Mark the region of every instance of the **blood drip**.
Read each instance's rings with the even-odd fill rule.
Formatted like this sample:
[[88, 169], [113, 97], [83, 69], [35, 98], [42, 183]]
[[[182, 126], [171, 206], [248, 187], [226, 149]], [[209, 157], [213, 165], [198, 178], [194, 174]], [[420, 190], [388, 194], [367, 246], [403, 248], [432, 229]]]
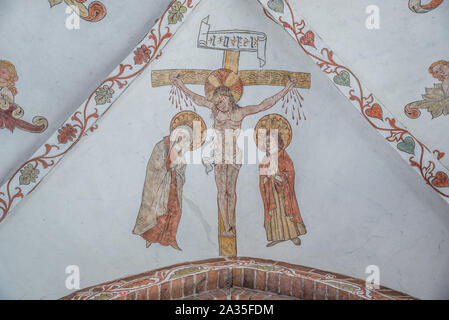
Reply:
[[282, 108], [286, 110], [285, 111], [286, 116], [289, 112], [291, 113], [291, 117], [293, 121], [296, 120], [296, 125], [299, 125], [299, 122], [303, 117], [305, 121], [306, 120], [306, 116], [305, 116], [304, 112], [302, 112], [302, 116], [301, 118], [302, 101], [304, 101], [304, 99], [297, 89], [293, 89], [287, 93], [282, 99]]
[[196, 113], [196, 107], [192, 100], [188, 96], [183, 93], [183, 91], [178, 88], [174, 86], [172, 86], [170, 92], [169, 98], [169, 102], [178, 109], [182, 110], [185, 109], [192, 108]]

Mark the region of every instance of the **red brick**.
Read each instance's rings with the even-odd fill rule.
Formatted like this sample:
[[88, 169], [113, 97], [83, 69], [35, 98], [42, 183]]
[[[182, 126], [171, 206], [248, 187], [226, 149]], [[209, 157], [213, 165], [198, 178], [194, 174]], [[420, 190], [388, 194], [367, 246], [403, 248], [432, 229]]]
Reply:
[[314, 281], [309, 279], [303, 279], [304, 283], [303, 292], [303, 299], [306, 300], [313, 300], [314, 298]]
[[[216, 295], [222, 299], [230, 296], [222, 292], [211, 294], [219, 288], [244, 287], [249, 289], [239, 295], [235, 294], [233, 296], [243, 299], [258, 299], [262, 298], [261, 292], [265, 290], [275, 293], [271, 297], [278, 299], [287, 299], [287, 296], [303, 299], [326, 299], [330, 300], [339, 299], [352, 299], [363, 300], [367, 297], [358, 296], [351, 292], [328, 286], [320, 280], [331, 275], [337, 279], [345, 279], [350, 283], [361, 287], [365, 286], [365, 281], [347, 276], [276, 261], [252, 258], [217, 258], [190, 263], [192, 262], [183, 263], [108, 282], [104, 284], [113, 284], [122, 281], [133, 282], [123, 288], [134, 288], [149, 285], [151, 275], [158, 276], [163, 272], [168, 272], [191, 266], [207, 265], [206, 269], [211, 271], [204, 270], [199, 274], [177, 279], [161, 285], [154, 285], [148, 288], [121, 295], [121, 299], [143, 300], [150, 299], [179, 299], [197, 294], [204, 298], [218, 299]], [[266, 272], [243, 267], [237, 264], [242, 261], [251, 264], [275, 265], [284, 268], [294, 269], [298, 276], [289, 276], [281, 272]], [[396, 300], [413, 298], [403, 293], [394, 291], [382, 286], [379, 290], [372, 291], [372, 299], [389, 299]], [[63, 298], [63, 299], [76, 298], [81, 293], [90, 290], [101, 293], [103, 284], [82, 290]], [[277, 293], [286, 296], [276, 296]], [[254, 292], [250, 289], [260, 290]], [[210, 294], [204, 294], [207, 290]]]
[[231, 300], [239, 300], [240, 295], [242, 295], [245, 291], [241, 288], [232, 288], [231, 291]]
[[255, 270], [251, 269], [244, 269], [243, 283], [243, 287], [245, 288], [254, 289], [255, 285]]
[[147, 289], [142, 289], [138, 291], [137, 292], [137, 300], [148, 300], [147, 295]]
[[125, 298], [127, 300], [136, 300], [137, 294], [136, 296], [136, 292], [130, 292], [132, 293], [128, 293]]
[[349, 296], [350, 294], [348, 292], [341, 290], [339, 292], [339, 300], [349, 300]]
[[256, 294], [257, 296], [257, 292], [250, 290], [246, 290], [239, 296], [239, 300], [251, 300], [251, 297], [255, 296]]
[[279, 282], [280, 276], [279, 278], [279, 273], [269, 272], [268, 271], [267, 290], [267, 291], [275, 293], [279, 294], [278, 293], [280, 292], [279, 287], [280, 287]]
[[238, 268], [232, 268], [232, 285], [237, 287], [241, 287], [242, 285], [242, 269]]
[[171, 295], [172, 299], [178, 299], [182, 297], [183, 295], [183, 280], [184, 279], [181, 278], [171, 281]]
[[290, 276], [282, 275], [280, 277], [280, 294], [283, 295], [287, 296], [291, 296], [292, 292], [292, 279]]
[[208, 272], [207, 289], [209, 290], [213, 290], [217, 289], [218, 285], [218, 279], [219, 275], [218, 271], [214, 270]]
[[199, 274], [196, 274], [195, 277], [195, 293], [198, 294], [206, 291], [207, 287], [207, 273], [203, 273]]
[[348, 297], [349, 300], [360, 300], [360, 298], [358, 296], [353, 294], [349, 294]]
[[271, 300], [274, 295], [272, 294], [266, 293], [264, 299], [265, 300]]
[[228, 300], [228, 296], [229, 296], [228, 292], [227, 292], [223, 290], [215, 290], [210, 292], [214, 297], [214, 300]]
[[257, 270], [256, 273], [256, 289], [258, 290], [265, 291], [266, 289], [266, 272], [261, 270]]
[[184, 278], [184, 295], [182, 296], [186, 297], [190, 296], [194, 294], [194, 276], [192, 275]]
[[293, 298], [284, 296], [270, 296], [269, 298], [268, 296], [266, 300], [294, 300]]
[[304, 295], [303, 284], [303, 279], [301, 278], [296, 278], [296, 277], [292, 279], [292, 296], [293, 296], [299, 299], [303, 299]]
[[215, 297], [208, 292], [205, 292], [195, 297], [201, 300], [214, 300]]
[[256, 293], [256, 294], [250, 297], [249, 300], [264, 300], [265, 296], [265, 294], [261, 293]]
[[326, 285], [322, 283], [318, 282], [316, 282], [315, 285], [316, 286], [315, 291], [315, 300], [325, 300], [326, 298]]
[[147, 293], [149, 301], [150, 300], [160, 300], [160, 289], [159, 285], [154, 285], [147, 289], [148, 293]]
[[327, 300], [338, 300], [338, 289], [335, 288], [330, 286], [327, 286]]
[[227, 288], [225, 289], [221, 289], [221, 291], [223, 291], [230, 299], [232, 288]]
[[161, 285], [160, 296], [160, 300], [170, 300], [171, 298], [171, 290], [170, 286], [171, 282], [166, 282]]
[[221, 269], [219, 272], [219, 282], [218, 284], [219, 288], [228, 288], [231, 286], [230, 279], [231, 279], [230, 275], [232, 271], [231, 270], [233, 269], [227, 268], [225, 269]]
[[269, 294], [268, 293], [265, 295], [265, 299], [263, 300], [273, 300], [273, 297], [275, 297], [275, 295]]
[[272, 295], [265, 298], [267, 299], [264, 300], [283, 300], [285, 299], [279, 296], [274, 296]]

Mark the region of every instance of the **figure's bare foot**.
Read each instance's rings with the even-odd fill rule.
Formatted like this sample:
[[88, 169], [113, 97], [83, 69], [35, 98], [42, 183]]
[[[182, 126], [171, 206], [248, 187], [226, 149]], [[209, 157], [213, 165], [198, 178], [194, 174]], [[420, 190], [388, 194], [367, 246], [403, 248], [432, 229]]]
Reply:
[[299, 237], [297, 238], [291, 239], [291, 240], [296, 246], [300, 246], [301, 245], [301, 241]]
[[269, 243], [265, 246], [267, 247], [271, 247], [284, 241], [273, 241]]
[[151, 246], [152, 242], [146, 241], [146, 248], [149, 248]]
[[182, 250], [177, 244], [173, 244], [170, 246], [177, 250], [182, 251]]

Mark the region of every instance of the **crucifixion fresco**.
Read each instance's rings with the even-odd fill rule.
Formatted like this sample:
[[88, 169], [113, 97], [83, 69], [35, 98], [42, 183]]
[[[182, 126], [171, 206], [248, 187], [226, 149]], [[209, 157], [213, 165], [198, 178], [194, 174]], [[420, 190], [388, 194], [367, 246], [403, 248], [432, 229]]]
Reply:
[[[310, 89], [310, 74], [306, 73], [275, 70], [239, 70], [240, 52], [256, 52], [262, 68], [266, 62], [265, 54], [267, 37], [263, 32], [240, 30], [211, 31], [207, 16], [201, 23], [198, 39], [198, 48], [223, 51], [223, 60], [221, 68], [214, 70], [192, 69], [177, 69], [152, 71], [152, 87], [173, 85], [183, 97], [191, 100], [195, 105], [209, 109], [213, 117], [213, 126], [215, 139], [214, 144], [213, 168], [217, 190], [219, 247], [220, 256], [237, 256], [236, 231], [236, 218], [235, 211], [237, 199], [236, 185], [240, 169], [242, 165], [242, 156], [241, 151], [237, 145], [237, 140], [240, 134], [243, 120], [247, 117], [270, 109], [286, 96], [296, 99], [291, 93], [294, 88]], [[237, 104], [244, 92], [244, 86], [283, 86], [284, 88], [274, 95], [265, 99], [260, 103], [241, 107]], [[187, 88], [189, 84], [204, 85], [205, 96], [198, 94]], [[305, 233], [305, 230], [298, 230], [296, 237]], [[171, 245], [177, 248], [173, 243], [160, 243], [166, 245]], [[273, 242], [279, 239], [275, 235]], [[296, 218], [295, 222], [303, 222]], [[166, 150], [168, 155], [171, 150]], [[152, 174], [147, 171], [147, 176]]]

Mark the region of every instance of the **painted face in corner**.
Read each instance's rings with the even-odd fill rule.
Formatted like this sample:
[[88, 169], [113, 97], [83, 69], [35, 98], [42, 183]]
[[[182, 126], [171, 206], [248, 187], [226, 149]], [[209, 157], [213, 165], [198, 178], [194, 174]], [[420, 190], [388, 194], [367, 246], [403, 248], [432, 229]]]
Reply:
[[7, 68], [3, 66], [0, 66], [0, 87], [2, 87], [7, 86], [10, 79], [10, 74]]
[[441, 77], [445, 79], [448, 79], [449, 77], [449, 66], [445, 64], [441, 63], [439, 64], [438, 64], [434, 67], [433, 68], [433, 72], [437, 75], [435, 76]]

